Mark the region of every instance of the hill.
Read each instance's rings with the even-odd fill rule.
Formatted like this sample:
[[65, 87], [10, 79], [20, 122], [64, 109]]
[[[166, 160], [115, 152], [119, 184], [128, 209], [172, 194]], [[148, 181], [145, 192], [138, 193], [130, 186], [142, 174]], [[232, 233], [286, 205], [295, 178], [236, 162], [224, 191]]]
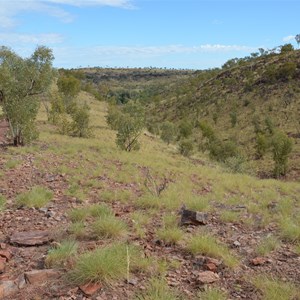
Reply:
[[[116, 133], [108, 128], [105, 118], [108, 106], [86, 93], [81, 93], [78, 100], [89, 103], [94, 137], [87, 139], [70, 137], [58, 134], [54, 126], [48, 124], [46, 114], [42, 106], [38, 119], [41, 139], [30, 146], [1, 149], [0, 214], [0, 258], [0, 294], [3, 299], [96, 299], [207, 299], [299, 299], [300, 212], [298, 183], [284, 182], [271, 179], [261, 180], [247, 175], [233, 174], [204, 158], [200, 160], [186, 158], [180, 155], [174, 145], [166, 145], [159, 138], [144, 132], [140, 151], [127, 153], [118, 149], [115, 144]], [[187, 222], [182, 217], [184, 209], [196, 211], [199, 222]], [[155, 187], [165, 183], [164, 188], [158, 196]]]

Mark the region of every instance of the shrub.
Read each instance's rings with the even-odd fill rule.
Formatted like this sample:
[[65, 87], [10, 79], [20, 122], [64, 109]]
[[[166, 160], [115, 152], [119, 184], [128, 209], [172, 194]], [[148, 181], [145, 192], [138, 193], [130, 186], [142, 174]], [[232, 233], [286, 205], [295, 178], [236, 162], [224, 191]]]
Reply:
[[17, 195], [16, 201], [18, 206], [23, 206], [39, 208], [44, 207], [48, 202], [52, 200], [53, 196], [53, 193], [49, 190], [41, 186], [35, 186], [29, 191], [25, 193]]
[[193, 126], [189, 121], [185, 120], [184, 120], [180, 123], [179, 128], [179, 138], [187, 138], [192, 134]]
[[293, 144], [291, 139], [285, 134], [281, 132], [276, 132], [272, 138], [271, 142], [273, 155], [273, 159], [275, 163], [274, 172], [274, 174], [277, 178], [281, 175], [285, 175], [287, 171], [288, 166], [287, 165], [288, 161], [288, 157], [292, 150]]
[[181, 155], [182, 153], [182, 155], [187, 157], [191, 156], [192, 153], [194, 148], [193, 143], [193, 141], [191, 140], [182, 140], [179, 144], [179, 151]]
[[91, 135], [91, 129], [89, 125], [90, 121], [89, 110], [90, 110], [89, 106], [85, 103], [84, 105], [80, 106], [74, 106], [74, 108], [71, 114], [72, 122], [70, 126], [71, 135], [78, 137], [90, 137]]
[[210, 157], [215, 160], [216, 160], [220, 162], [225, 162], [227, 158], [238, 156], [239, 154], [238, 148], [236, 144], [232, 141], [228, 141], [224, 142], [219, 140], [214, 140], [213, 142], [209, 144]]
[[255, 144], [256, 152], [256, 157], [259, 159], [263, 157], [266, 153], [269, 147], [269, 142], [267, 138], [264, 134], [260, 133], [257, 133], [256, 136], [256, 146]]
[[173, 123], [169, 122], [164, 122], [161, 127], [161, 134], [160, 136], [163, 141], [168, 144], [169, 144], [175, 140], [177, 132], [176, 126]]

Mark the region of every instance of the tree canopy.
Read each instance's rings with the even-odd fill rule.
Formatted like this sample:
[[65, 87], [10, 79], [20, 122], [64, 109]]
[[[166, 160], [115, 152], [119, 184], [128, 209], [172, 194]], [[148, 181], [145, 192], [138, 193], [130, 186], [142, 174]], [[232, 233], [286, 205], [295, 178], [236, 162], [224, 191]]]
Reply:
[[4, 114], [9, 123], [11, 134], [15, 145], [20, 145], [33, 139], [38, 135], [34, 124], [40, 103], [38, 97], [48, 89], [53, 79], [55, 73], [52, 67], [52, 62], [54, 58], [52, 50], [44, 46], [38, 46], [30, 58], [22, 58], [9, 48], [2, 46], [0, 49], [0, 85], [1, 103]]

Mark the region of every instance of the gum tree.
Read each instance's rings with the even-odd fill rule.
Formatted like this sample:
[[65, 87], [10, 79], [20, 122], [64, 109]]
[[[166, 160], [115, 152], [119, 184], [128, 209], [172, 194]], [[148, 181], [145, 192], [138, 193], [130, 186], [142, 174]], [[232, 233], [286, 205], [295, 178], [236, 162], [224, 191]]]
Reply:
[[46, 92], [52, 81], [55, 73], [52, 67], [52, 62], [54, 58], [52, 50], [44, 46], [38, 46], [30, 58], [22, 58], [9, 48], [2, 46], [0, 49], [0, 99], [3, 112], [9, 123], [12, 138], [15, 146], [21, 145], [32, 140], [37, 137], [37, 131], [35, 125], [35, 121], [38, 111], [40, 103], [39, 96]]

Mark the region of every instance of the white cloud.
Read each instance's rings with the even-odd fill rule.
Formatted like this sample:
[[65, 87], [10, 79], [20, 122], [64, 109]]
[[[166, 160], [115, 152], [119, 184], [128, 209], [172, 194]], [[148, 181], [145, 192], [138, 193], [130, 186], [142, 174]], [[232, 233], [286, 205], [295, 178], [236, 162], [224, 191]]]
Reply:
[[64, 39], [62, 35], [53, 33], [43, 34], [29, 34], [9, 33], [0, 33], [0, 39], [2, 43], [11, 46], [16, 46], [14, 45], [20, 46], [20, 44], [26, 45], [27, 44], [32, 44], [36, 45], [41, 44], [57, 44], [62, 43]]
[[70, 22], [73, 20], [73, 16], [64, 9], [63, 10], [62, 5], [79, 6], [79, 7], [88, 6], [107, 6], [123, 8], [133, 8], [132, 0], [68, 0], [0, 0], [0, 27], [5, 28], [10, 28], [17, 25], [16, 17], [22, 12], [39, 12], [47, 14], [58, 18], [64, 22]]
[[283, 38], [283, 42], [287, 42], [291, 41], [295, 39], [295, 35], [291, 35], [287, 36]]
[[184, 60], [188, 60], [192, 57], [199, 57], [199, 60], [205, 60], [206, 54], [214, 53], [218, 53], [222, 56], [224, 55], [230, 57], [236, 55], [244, 55], [247, 53], [255, 51], [258, 47], [251, 47], [240, 45], [232, 45], [209, 44], [205, 45], [192, 46], [176, 45], [154, 46], [105, 46], [83, 47], [79, 48], [57, 47], [53, 47], [55, 58], [55, 65], [65, 67], [75, 67], [80, 65], [85, 66], [105, 66], [107, 65], [112, 66], [121, 65], [125, 66], [129, 65], [134, 66], [153, 65], [157, 66], [162, 59], [167, 57], [169, 61], [174, 59], [174, 63], [180, 59]]

